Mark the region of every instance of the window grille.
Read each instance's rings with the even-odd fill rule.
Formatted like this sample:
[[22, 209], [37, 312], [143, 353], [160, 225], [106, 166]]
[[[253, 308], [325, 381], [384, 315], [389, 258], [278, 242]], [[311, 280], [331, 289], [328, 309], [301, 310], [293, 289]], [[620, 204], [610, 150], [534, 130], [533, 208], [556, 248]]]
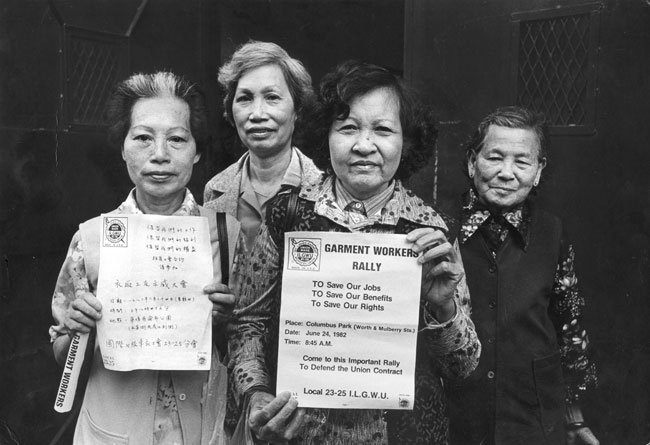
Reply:
[[550, 10], [518, 13], [512, 14], [515, 63], [512, 72], [514, 91], [514, 101], [519, 105], [543, 112], [548, 119], [550, 132], [557, 134], [587, 134], [595, 131], [596, 61], [597, 51], [598, 23], [600, 4], [577, 6]]
[[104, 113], [106, 102], [115, 83], [125, 78], [128, 73], [128, 38], [123, 36], [101, 32], [65, 26], [64, 31], [65, 41], [64, 64], [64, 75], [65, 83], [64, 90], [67, 121], [69, 127], [84, 128], [94, 128], [105, 124]]

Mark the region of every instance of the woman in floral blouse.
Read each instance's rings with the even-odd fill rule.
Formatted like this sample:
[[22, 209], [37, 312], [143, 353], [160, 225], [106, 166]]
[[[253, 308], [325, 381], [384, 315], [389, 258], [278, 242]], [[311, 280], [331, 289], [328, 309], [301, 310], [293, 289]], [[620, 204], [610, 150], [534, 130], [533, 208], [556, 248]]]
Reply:
[[[231, 310], [235, 298], [221, 281], [221, 265], [214, 213], [199, 206], [186, 186], [191, 177], [193, 169], [207, 143], [207, 117], [204, 98], [197, 86], [170, 72], [158, 72], [151, 74], [137, 74], [118, 84], [108, 102], [109, 139], [121, 152], [134, 187], [125, 200], [112, 214], [148, 214], [207, 217], [210, 225], [215, 282], [206, 284], [204, 292], [213, 304], [211, 314], [221, 320]], [[108, 370], [104, 367], [99, 343], [95, 342], [89, 377], [74, 436], [74, 444], [224, 445], [227, 441], [223, 428], [226, 405], [227, 372], [218, 351], [213, 347], [211, 371], [164, 371], [141, 369], [125, 372]], [[102, 317], [102, 304], [96, 296], [100, 255], [100, 218], [96, 217], [81, 224], [74, 236], [57, 281], [52, 302], [53, 323], [49, 331], [53, 345], [54, 355], [59, 364], [64, 364], [74, 333], [90, 333]], [[229, 251], [233, 253], [239, 233], [239, 224], [235, 218], [227, 217]]]
[[547, 141], [543, 116], [519, 107], [499, 108], [482, 121], [467, 147], [467, 169], [471, 184], [462, 209], [459, 241], [472, 299], [472, 315], [483, 349], [479, 366], [468, 380], [447, 385], [450, 402], [452, 444], [559, 444], [598, 444], [597, 440], [585, 424], [579, 405], [580, 396], [596, 383], [595, 366], [591, 360], [588, 337], [582, 325], [583, 299], [579, 293], [574, 268], [574, 251], [565, 234], [561, 220], [540, 208], [530, 196], [539, 183], [547, 158]]
[[[434, 121], [420, 109], [395, 76], [383, 68], [361, 62], [346, 62], [324, 77], [320, 89], [320, 111], [314, 132], [317, 139], [314, 162], [327, 173], [315, 180], [304, 177], [298, 189], [281, 191], [274, 199], [247, 264], [236, 265], [245, 278], [234, 291], [238, 298], [230, 338], [230, 368], [236, 394], [250, 405], [245, 425], [257, 439], [282, 443], [289, 439], [306, 444], [446, 444], [448, 435], [441, 375], [452, 379], [466, 377], [477, 365], [480, 349], [469, 315], [469, 298], [457, 244], [452, 240], [445, 220], [400, 182], [426, 163], [436, 139]], [[322, 409], [300, 410], [288, 391], [276, 395], [278, 323], [284, 232], [295, 230], [406, 234], [423, 267], [419, 331], [417, 343], [414, 410], [405, 411]]]

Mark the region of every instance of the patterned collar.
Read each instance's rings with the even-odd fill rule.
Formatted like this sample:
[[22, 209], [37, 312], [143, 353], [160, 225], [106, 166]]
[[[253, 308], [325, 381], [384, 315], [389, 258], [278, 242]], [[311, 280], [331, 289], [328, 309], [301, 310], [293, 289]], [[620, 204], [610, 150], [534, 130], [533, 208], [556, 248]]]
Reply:
[[[179, 209], [172, 214], [175, 216], [199, 216], [200, 212], [199, 208], [191, 192], [186, 188], [184, 199]], [[130, 191], [130, 192], [125, 201], [118, 207], [117, 212], [121, 213], [136, 214], [141, 214], [143, 213], [138, 206], [135, 196], [135, 188]]]
[[412, 192], [404, 187], [399, 180], [395, 180], [393, 194], [378, 213], [358, 221], [351, 222], [346, 212], [337, 204], [334, 189], [336, 177], [328, 175], [324, 179], [308, 184], [303, 184], [300, 191], [300, 198], [311, 201], [315, 203], [314, 212], [354, 231], [369, 226], [377, 224], [396, 226], [400, 218], [419, 224], [439, 228], [447, 232], [447, 226], [441, 216]]
[[[391, 198], [394, 192], [394, 180], [389, 185], [385, 190], [374, 196], [368, 199], [360, 201], [364, 206], [367, 215], [373, 215], [381, 212], [381, 210]], [[336, 201], [340, 208], [344, 209], [352, 202], [358, 201], [347, 191], [338, 178], [337, 178], [334, 186], [336, 197]]]
[[529, 240], [530, 214], [530, 206], [527, 200], [512, 209], [495, 216], [483, 205], [479, 201], [478, 197], [472, 188], [463, 196], [463, 205], [461, 217], [460, 242], [461, 244], [467, 241], [481, 226], [492, 221], [497, 221], [505, 230], [509, 227], [515, 229], [514, 231], [519, 234], [519, 240], [522, 244], [524, 250], [527, 248]]

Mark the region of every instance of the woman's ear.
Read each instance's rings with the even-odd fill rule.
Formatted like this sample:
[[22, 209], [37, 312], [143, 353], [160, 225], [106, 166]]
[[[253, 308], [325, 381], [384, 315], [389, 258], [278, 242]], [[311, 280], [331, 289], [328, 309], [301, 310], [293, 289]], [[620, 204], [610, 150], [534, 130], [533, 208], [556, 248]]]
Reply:
[[542, 172], [545, 167], [547, 163], [547, 162], [546, 158], [542, 158], [539, 162], [538, 168], [534, 182], [535, 187], [539, 184], [541, 177]]
[[194, 157], [194, 161], [193, 164], [194, 164], [198, 163], [201, 157], [201, 153], [199, 153], [197, 152]]
[[475, 167], [476, 155], [473, 153], [467, 157], [467, 167], [468, 177], [473, 178], [475, 174]]
[[124, 147], [122, 144], [121, 151], [121, 155], [123, 160], [126, 161]]

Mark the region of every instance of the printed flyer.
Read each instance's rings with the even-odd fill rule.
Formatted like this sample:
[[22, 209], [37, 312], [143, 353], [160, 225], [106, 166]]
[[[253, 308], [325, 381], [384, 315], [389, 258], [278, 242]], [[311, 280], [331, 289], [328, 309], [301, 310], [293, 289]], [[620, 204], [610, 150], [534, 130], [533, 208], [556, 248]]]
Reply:
[[285, 250], [280, 321], [277, 392], [289, 390], [302, 407], [345, 408], [412, 409], [414, 398], [414, 376], [421, 279], [421, 266], [416, 262], [419, 255], [410, 248], [405, 235], [320, 232], [290, 232], [285, 235]]

